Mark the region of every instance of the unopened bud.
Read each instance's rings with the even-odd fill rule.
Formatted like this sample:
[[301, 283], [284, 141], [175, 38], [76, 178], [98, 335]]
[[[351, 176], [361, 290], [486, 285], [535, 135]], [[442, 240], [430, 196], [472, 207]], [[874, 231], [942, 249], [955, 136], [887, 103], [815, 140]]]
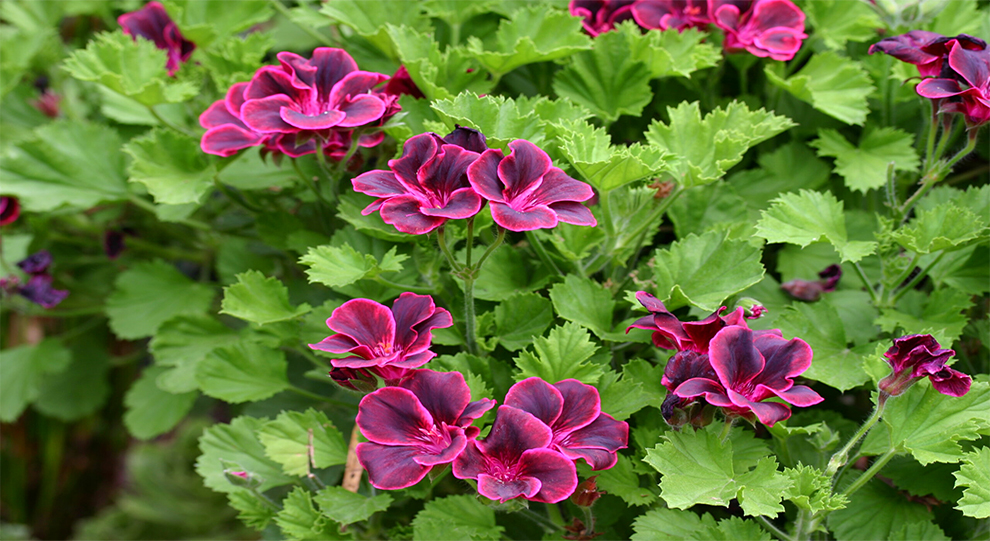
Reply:
[[571, 498], [572, 503], [579, 506], [586, 507], [590, 507], [603, 495], [607, 493], [604, 491], [598, 491], [596, 482], [597, 474], [581, 482], [577, 487]]

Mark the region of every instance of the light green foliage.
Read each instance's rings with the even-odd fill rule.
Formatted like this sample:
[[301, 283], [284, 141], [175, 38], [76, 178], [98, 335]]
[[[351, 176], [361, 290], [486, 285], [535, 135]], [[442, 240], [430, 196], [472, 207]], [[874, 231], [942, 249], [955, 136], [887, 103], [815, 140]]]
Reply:
[[591, 359], [598, 349], [585, 329], [574, 323], [568, 323], [552, 328], [547, 337], [537, 337], [533, 342], [534, 353], [524, 349], [514, 360], [519, 371], [515, 376], [518, 381], [535, 376], [552, 383], [571, 378], [590, 384], [595, 384], [603, 372], [603, 367]]
[[895, 231], [892, 236], [895, 241], [906, 249], [923, 254], [944, 250], [950, 252], [966, 246], [976, 239], [984, 239], [988, 237], [986, 213], [978, 215], [969, 209], [958, 205], [953, 202], [947, 202], [928, 209], [920, 209], [916, 217], [911, 220], [908, 225]]
[[228, 493], [228, 501], [230, 506], [238, 511], [237, 518], [246, 525], [258, 531], [263, 531], [275, 516], [277, 510], [272, 508], [264, 502], [259, 497], [247, 490], [240, 489], [235, 491]]
[[162, 323], [178, 315], [192, 315], [205, 313], [210, 306], [214, 295], [213, 289], [206, 285], [195, 283], [166, 262], [158, 260], [138, 262], [117, 277], [113, 293], [106, 300], [106, 311], [111, 328], [118, 337], [125, 339], [136, 339], [152, 336]]
[[214, 349], [196, 367], [196, 381], [205, 394], [233, 403], [262, 400], [290, 387], [286, 374], [287, 366], [285, 355], [282, 351], [256, 343], [243, 340], [232, 345]]
[[849, 504], [844, 508], [829, 514], [827, 518], [828, 529], [839, 539], [854, 541], [866, 541], [880, 539], [889, 539], [892, 533], [904, 527], [918, 523], [930, 522], [933, 517], [932, 513], [922, 504], [910, 501], [898, 493], [895, 489], [874, 478], [851, 496]]
[[707, 311], [716, 311], [725, 299], [759, 282], [765, 271], [760, 261], [761, 250], [744, 241], [727, 239], [724, 233], [709, 231], [700, 236], [692, 235], [671, 244], [669, 248], [658, 250], [654, 258], [654, 274], [657, 287], [656, 296], [672, 310], [688, 304]]
[[310, 267], [306, 272], [311, 283], [319, 283], [331, 287], [342, 287], [366, 278], [372, 278], [383, 272], [397, 272], [402, 270], [404, 261], [409, 258], [406, 254], [396, 254], [397, 247], [392, 247], [380, 260], [373, 255], [359, 252], [346, 242], [339, 246], [324, 246], [312, 247], [307, 254], [300, 258], [300, 263]]
[[510, 351], [518, 351], [530, 344], [534, 336], [542, 335], [546, 328], [553, 322], [553, 314], [551, 302], [536, 293], [525, 293], [512, 296], [500, 303], [494, 310], [496, 333], [500, 344]]
[[[547, 283], [549, 276], [545, 267], [541, 266], [535, 268], [530, 259], [521, 251], [506, 247], [502, 247], [493, 252], [482, 268], [475, 283], [474, 297], [478, 299], [494, 301], [502, 301], [520, 293], [530, 292], [540, 289]], [[455, 278], [459, 286], [463, 288], [463, 281]], [[457, 253], [457, 258], [463, 258], [464, 251]]]
[[847, 124], [863, 125], [869, 110], [866, 97], [874, 91], [869, 75], [861, 63], [841, 56], [830, 51], [813, 55], [807, 64], [799, 71], [785, 80], [769, 64], [764, 70], [769, 82], [784, 89], [799, 99], [810, 104], [816, 109]]
[[165, 66], [167, 59], [165, 51], [157, 49], [152, 41], [144, 39], [134, 40], [121, 31], [98, 34], [85, 48], [74, 51], [62, 67], [78, 80], [97, 82], [118, 93], [133, 99], [148, 107], [163, 103], [176, 103], [188, 100], [199, 92], [198, 86], [188, 81], [175, 81], [168, 77]]
[[[718, 433], [722, 427], [716, 423], [703, 430], [665, 433], [659, 445], [647, 451], [646, 462], [663, 474], [660, 483], [662, 497], [671, 508], [686, 509], [697, 504], [728, 506], [731, 499], [738, 499], [745, 514], [749, 516], [762, 515], [775, 516], [784, 509], [780, 502], [784, 492], [793, 483], [788, 477], [777, 471], [777, 462], [763, 443], [754, 441], [753, 435], [740, 436], [722, 441]], [[743, 452], [733, 452], [738, 445]]]
[[275, 277], [266, 277], [260, 272], [252, 270], [237, 275], [238, 283], [225, 288], [220, 313], [225, 313], [253, 323], [266, 324], [296, 318], [310, 311], [311, 307], [307, 304], [294, 307], [290, 304], [286, 287]]
[[924, 465], [934, 462], [956, 463], [966, 456], [958, 442], [978, 439], [981, 432], [990, 427], [990, 384], [974, 381], [969, 392], [961, 398], [939, 394], [926, 378], [917, 382], [903, 394], [888, 401], [883, 417], [883, 423], [872, 430], [864, 441], [861, 452], [865, 454], [880, 454], [892, 446], [909, 451], [917, 461]]
[[453, 130], [456, 124], [480, 130], [486, 135], [488, 146], [508, 152], [508, 143], [517, 139], [526, 139], [540, 147], [545, 138], [541, 119], [532, 108], [524, 107], [511, 98], [500, 96], [486, 96], [480, 97], [469, 91], [465, 91], [452, 98], [437, 100], [430, 105], [441, 119], [448, 131]]
[[0, 17], [5, 23], [0, 34], [0, 97], [5, 96], [15, 88], [29, 70], [35, 58], [44, 52], [60, 46], [60, 38], [57, 31], [59, 21], [64, 14], [64, 2], [39, 2], [27, 0], [11, 0], [0, 3]]
[[542, 6], [535, 5], [517, 10], [501, 22], [494, 38], [494, 50], [487, 50], [481, 40], [473, 36], [468, 39], [468, 49], [477, 60], [496, 78], [522, 65], [558, 59], [591, 48], [591, 40], [581, 32], [581, 19], [564, 12], [549, 10]]
[[310, 540], [315, 541], [322, 540], [351, 538], [340, 533], [339, 526], [315, 508], [311, 493], [303, 487], [295, 487], [282, 502], [283, 509], [277, 513], [274, 520], [287, 538], [295, 540], [306, 541]]
[[[651, 394], [645, 386], [651, 382], [638, 380], [623, 370], [622, 376], [610, 369], [606, 369], [595, 386], [599, 391], [602, 411], [609, 414], [618, 420], [626, 420], [634, 413], [651, 404], [650, 400]], [[662, 378], [662, 371], [654, 375]], [[653, 404], [659, 407], [659, 403]]]
[[822, 471], [813, 467], [799, 464], [794, 468], [785, 468], [783, 473], [792, 480], [792, 485], [784, 492], [784, 498], [790, 501], [802, 510], [814, 513], [822, 511], [832, 511], [844, 508], [848, 502], [847, 498], [840, 494], [832, 494], [831, 478], [825, 476]]
[[923, 29], [946, 35], [952, 36], [962, 33], [968, 33], [979, 36], [987, 35], [985, 31], [987, 27], [987, 9], [980, 10], [977, 0], [957, 0], [933, 5], [937, 9], [941, 10]]
[[422, 32], [408, 26], [399, 26], [387, 25], [388, 36], [396, 48], [396, 53], [417, 86], [429, 100], [451, 98], [465, 91], [481, 94], [488, 93], [493, 85], [477, 60], [464, 46], [449, 46], [443, 51], [430, 33]]
[[700, 516], [692, 512], [661, 508], [651, 510], [637, 518], [633, 525], [635, 534], [631, 537], [632, 541], [674, 541], [687, 540], [710, 541], [714, 540], [729, 541], [743, 540], [756, 541], [771, 541], [771, 535], [754, 521], [732, 517], [716, 522], [708, 512]]
[[[108, 374], [111, 368], [109, 355], [105, 348], [109, 333], [101, 332], [91, 332], [84, 336], [79, 336], [70, 342], [72, 359], [67, 368], [56, 372], [46, 373], [39, 384], [39, 396], [33, 401], [33, 408], [44, 415], [67, 422], [76, 421], [92, 415], [103, 407], [111, 393], [111, 389]], [[4, 392], [4, 382], [0, 380], [0, 392]], [[0, 356], [7, 356], [5, 350]]]
[[822, 160], [817, 158], [813, 152], [803, 143], [792, 141], [769, 153], [761, 154], [757, 159], [760, 168], [747, 170], [734, 174], [727, 179], [730, 186], [755, 209], [764, 209], [772, 199], [783, 193], [797, 191], [801, 189], [817, 189], [828, 181], [830, 174], [830, 167]]
[[481, 541], [496, 541], [501, 538], [504, 529], [496, 524], [494, 510], [479, 502], [475, 496], [459, 495], [435, 499], [426, 503], [423, 510], [418, 513], [412, 522], [414, 541], [464, 540]]
[[310, 408], [304, 412], [294, 411], [282, 411], [275, 420], [266, 422], [257, 432], [258, 437], [264, 447], [267, 456], [282, 465], [285, 472], [290, 475], [302, 476], [310, 474], [312, 468], [318, 469], [342, 464], [346, 461], [347, 445], [340, 433], [323, 413]]
[[990, 518], [990, 449], [984, 446], [965, 454], [959, 471], [954, 473], [956, 480], [955, 487], [966, 487], [963, 493], [963, 497], [959, 500], [956, 506], [964, 515], [982, 519]]
[[467, 3], [460, 0], [424, 0], [422, 4], [427, 16], [442, 19], [451, 25], [463, 24], [472, 18], [480, 14], [496, 10], [499, 6], [494, 2], [490, 0], [478, 0], [473, 2]]
[[818, 150], [818, 155], [836, 158], [835, 163], [835, 172], [844, 178], [846, 186], [853, 191], [866, 192], [886, 185], [888, 164], [894, 161], [896, 171], [916, 172], [920, 163], [913, 145], [913, 136], [901, 130], [889, 127], [869, 130], [861, 137], [858, 146], [853, 146], [835, 130], [828, 129], [818, 130], [819, 138], [810, 144]]
[[689, 78], [694, 71], [710, 67], [716, 66], [721, 59], [721, 52], [710, 43], [704, 43], [707, 34], [693, 27], [681, 32], [671, 29], [665, 31], [651, 30], [643, 33], [639, 27], [631, 22], [623, 22], [616, 29], [627, 38], [633, 58], [646, 64], [653, 79], [674, 76]]
[[49, 211], [62, 207], [87, 209], [102, 202], [120, 201], [127, 198], [127, 187], [123, 155], [118, 151], [122, 143], [115, 129], [81, 121], [59, 121], [41, 126], [34, 131], [34, 137], [8, 149], [0, 167], [3, 180], [3, 194], [18, 197], [24, 210]]
[[[386, 510], [393, 500], [389, 494], [385, 493], [370, 497], [351, 492], [338, 485], [321, 489], [313, 498], [323, 514], [327, 516], [336, 522], [344, 525], [366, 520], [374, 513]], [[346, 446], [343, 452], [346, 456]]]
[[127, 170], [131, 181], [143, 184], [158, 204], [170, 204], [199, 203], [204, 195], [211, 189], [216, 171], [216, 166], [200, 149], [199, 141], [189, 136], [167, 129], [156, 129], [145, 135], [131, 140], [123, 149], [133, 159]]
[[198, 389], [195, 374], [198, 364], [215, 348], [231, 344], [240, 339], [238, 334], [215, 319], [206, 315], [180, 315], [163, 323], [152, 338], [149, 345], [150, 351], [154, 357], [156, 365], [169, 368], [160, 372], [157, 379], [157, 384], [160, 389], [172, 393], [180, 394]]
[[243, 490], [231, 484], [226, 478], [223, 472], [225, 468], [232, 465], [250, 473], [261, 479], [259, 490], [263, 491], [294, 482], [293, 478], [283, 473], [280, 465], [267, 457], [263, 446], [256, 436], [256, 431], [261, 428], [266, 420], [247, 416], [241, 416], [234, 419], [228, 424], [217, 424], [205, 429], [199, 441], [200, 455], [196, 463], [196, 470], [203, 478], [206, 486], [218, 492], [231, 493]]
[[397, 58], [401, 54], [402, 44], [392, 42], [388, 26], [407, 26], [415, 30], [427, 30], [428, 21], [422, 14], [423, 5], [418, 2], [392, 2], [388, 0], [343, 0], [323, 4], [320, 12], [334, 20], [350, 27], [358, 34], [364, 37], [380, 50], [392, 58]]
[[746, 150], [796, 125], [788, 118], [770, 113], [763, 109], [752, 111], [743, 102], [733, 101], [724, 108], [717, 108], [702, 118], [698, 102], [683, 102], [676, 107], [668, 107], [669, 125], [654, 119], [646, 135], [647, 142], [671, 156], [667, 160], [667, 170], [681, 186], [686, 187], [708, 184], [724, 176], [727, 170], [739, 162]]
[[271, 18], [273, 11], [270, 2], [263, 0], [240, 0], [233, 2], [222, 0], [166, 0], [165, 5], [168, 12], [186, 38], [196, 43], [197, 47], [207, 47], [219, 38], [225, 38], [248, 29]]
[[555, 127], [559, 132], [558, 139], [560, 150], [583, 179], [600, 191], [609, 191], [626, 184], [654, 175], [663, 169], [666, 155], [662, 149], [641, 145], [637, 143], [629, 146], [615, 146], [611, 144], [611, 139], [605, 128], [597, 128], [582, 120], [560, 122]]
[[611, 292], [596, 282], [571, 274], [565, 277], [564, 282], [554, 285], [550, 290], [550, 296], [557, 314], [564, 319], [577, 323], [591, 330], [598, 337], [604, 339], [612, 329], [612, 321], [615, 304]]
[[237, 82], [248, 81], [257, 69], [261, 67], [264, 56], [276, 44], [270, 33], [260, 32], [253, 32], [242, 38], [235, 36], [214, 42], [211, 46], [203, 49], [199, 61], [208, 69], [218, 88], [228, 88]]
[[55, 339], [46, 339], [36, 345], [25, 345], [4, 350], [0, 365], [0, 420], [7, 422], [14, 422], [29, 404], [38, 398], [45, 377], [64, 371], [71, 363], [71, 352]]
[[762, 246], [762, 239], [752, 237], [753, 223], [758, 216], [755, 210], [749, 208], [746, 202], [739, 194], [733, 184], [721, 180], [705, 186], [699, 186], [686, 190], [671, 206], [667, 214], [673, 223], [678, 237], [683, 238], [692, 233], [698, 235], [710, 230], [727, 232], [729, 238], [737, 239], [754, 240], [758, 246]]
[[895, 524], [891, 529], [890, 535], [886, 538], [890, 541], [950, 541], [951, 538], [945, 535], [941, 528], [932, 522], [928, 521], [921, 521], [917, 522], [911, 522], [899, 527]]
[[847, 41], [859, 42], [876, 40], [878, 28], [883, 28], [884, 24], [878, 15], [868, 5], [858, 2], [844, 2], [840, 0], [817, 0], [803, 5], [804, 11], [812, 28], [814, 37], [822, 38], [826, 46], [832, 50], [844, 52]]
[[757, 234], [771, 243], [780, 243], [785, 242], [803, 247], [820, 240], [828, 240], [839, 253], [842, 262], [857, 262], [876, 251], [876, 242], [850, 241], [847, 236], [843, 205], [829, 192], [825, 193], [803, 190], [796, 194], [790, 193], [782, 195], [774, 200], [770, 208], [762, 212], [762, 219], [756, 224]]
[[180, 422], [190, 411], [198, 395], [196, 392], [173, 394], [157, 388], [156, 381], [166, 369], [158, 366], [145, 368], [139, 379], [131, 386], [124, 398], [126, 410], [123, 419], [129, 433], [138, 439], [146, 440], [168, 432]]
[[849, 348], [844, 324], [837, 310], [826, 298], [814, 303], [794, 303], [781, 314], [774, 322], [782, 331], [785, 338], [800, 338], [810, 345], [814, 353], [812, 364], [803, 376], [844, 391], [856, 387], [869, 379], [863, 367], [864, 356], [871, 354], [876, 346], [872, 343], [854, 348]]
[[619, 453], [616, 465], [609, 469], [600, 472], [596, 481], [598, 488], [623, 499], [628, 505], [635, 506], [649, 505], [655, 501], [657, 497], [651, 490], [639, 486], [639, 478], [634, 469], [632, 459], [625, 455]]
[[899, 304], [897, 309], [882, 309], [880, 317], [875, 321], [884, 331], [893, 333], [897, 329], [903, 330], [896, 335], [906, 334], [932, 333], [937, 335], [947, 347], [959, 338], [969, 319], [965, 314], [973, 305], [970, 295], [952, 288], [941, 288], [926, 296], [906, 296]]

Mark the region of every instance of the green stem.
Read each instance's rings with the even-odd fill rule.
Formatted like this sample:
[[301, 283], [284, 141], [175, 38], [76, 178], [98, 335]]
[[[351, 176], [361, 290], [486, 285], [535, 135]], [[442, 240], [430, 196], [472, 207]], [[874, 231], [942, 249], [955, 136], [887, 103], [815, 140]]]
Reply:
[[584, 538], [594, 538], [595, 523], [596, 521], [591, 506], [581, 506], [584, 516]]
[[[845, 464], [849, 453], [852, 449], [873, 427], [880, 419], [883, 412], [885, 401], [885, 397], [881, 396], [878, 400], [878, 404], [869, 418], [863, 423], [859, 429], [846, 444], [846, 445], [831, 457], [825, 472], [825, 476], [831, 478], [835, 476], [841, 466]], [[835, 480], [833, 478], [833, 485]]]
[[948, 116], [944, 118], [942, 128], [942, 135], [939, 141], [930, 165], [934, 165], [943, 155], [951, 139], [953, 139], [956, 131], [953, 129], [955, 126], [953, 116]]
[[865, 285], [870, 296], [872, 302], [876, 307], [879, 302], [876, 291], [858, 262], [854, 262], [853, 266], [857, 274]]
[[476, 267], [479, 272], [485, 262], [490, 256], [503, 242], [506, 235], [506, 231], [507, 230], [498, 225], [498, 233], [495, 240], [482, 255], [477, 262]]
[[[297, 27], [316, 40], [323, 45], [331, 47], [335, 47], [337, 44], [311, 27], [301, 24], [295, 23]], [[270, 0], [270, 2], [276, 10], [291, 22], [294, 22], [290, 11], [278, 0]]]
[[478, 355], [478, 347], [476, 342], [475, 319], [475, 310], [473, 293], [475, 277], [473, 275], [475, 270], [470, 268], [466, 271], [471, 272], [472, 276], [468, 277], [464, 277], [464, 301], [465, 323], [465, 339], [468, 352], [474, 355]]
[[436, 294], [435, 288], [396, 283], [384, 278], [379, 275], [372, 278], [377, 282], [388, 287], [402, 291], [406, 291], [419, 294]]
[[[336, 185], [336, 180], [335, 175], [333, 175], [327, 164], [325, 155], [321, 150], [315, 153], [317, 161], [322, 172], [331, 186], [331, 192], [336, 194], [335, 183]], [[306, 177], [309, 181], [309, 186], [314, 192], [321, 202], [328, 207], [331, 207], [331, 201], [325, 197], [312, 177]], [[318, 141], [317, 144], [321, 145], [322, 143]]]
[[898, 452], [898, 448], [891, 448], [886, 453], [875, 459], [871, 466], [858, 477], [853, 483], [843, 490], [842, 494], [848, 497], [854, 493], [877, 474]]
[[438, 243], [442, 252], [446, 258], [453, 271], [458, 272], [463, 268], [461, 264], [457, 262], [450, 250], [445, 237], [445, 228], [442, 224], [437, 230], [438, 238]]
[[261, 500], [264, 504], [268, 506], [273, 510], [277, 511], [281, 511], [282, 507], [267, 496], [261, 492], [256, 488], [250, 488], [249, 490]]
[[950, 159], [947, 163], [946, 170], [950, 170], [955, 164], [969, 154], [975, 149], [977, 140], [977, 130], [973, 129], [969, 133], [966, 146]]
[[474, 240], [474, 217], [470, 217], [467, 221], [466, 246], [465, 267], [471, 267], [472, 263], [472, 252]]
[[519, 509], [519, 512], [539, 525], [547, 532], [552, 533], [555, 531], [564, 529], [562, 527], [541, 516], [528, 508]]
[[917, 284], [927, 276], [929, 271], [941, 260], [945, 253], [943, 250], [937, 257], [916, 275], [914, 279], [898, 291], [890, 302], [890, 306], [894, 306], [899, 299], [909, 291], [913, 289]]
[[938, 107], [933, 99], [932, 104], [932, 111], [928, 136], [926, 143], [926, 151], [923, 170], [928, 170], [933, 162], [934, 158], [935, 139], [937, 138], [938, 130]]
[[559, 276], [563, 276], [564, 274], [555, 264], [537, 236], [534, 231], [526, 231], [526, 236], [536, 252], [540, 260], [552, 271]]
[[631, 233], [627, 235], [630, 238], [634, 238], [645, 231], [649, 227], [651, 223], [668, 210], [672, 203], [686, 190], [678, 185], [672, 193], [662, 200], [660, 204], [651, 212], [649, 216], [640, 223]]
[[726, 418], [725, 423], [724, 421], [724, 426], [720, 434], [720, 440], [724, 443], [731, 433], [731, 429], [734, 423], [735, 418]]
[[217, 175], [214, 175], [213, 180], [215, 186], [231, 200], [252, 213], [259, 213], [263, 210], [248, 202], [243, 196], [230, 188], [220, 181]]
[[755, 518], [763, 525], [763, 527], [782, 541], [792, 541], [790, 536], [778, 528], [767, 518], [764, 516], [760, 515]]
[[152, 106], [148, 105], [146, 107], [150, 114], [162, 125], [173, 130], [193, 138], [199, 138], [197, 135], [181, 127], [175, 125], [164, 119]]

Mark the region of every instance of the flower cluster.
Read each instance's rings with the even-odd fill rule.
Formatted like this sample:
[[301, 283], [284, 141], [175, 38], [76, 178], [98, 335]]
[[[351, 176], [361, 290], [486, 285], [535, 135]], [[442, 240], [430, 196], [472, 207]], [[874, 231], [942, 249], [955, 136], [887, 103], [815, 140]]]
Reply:
[[597, 223], [590, 210], [580, 203], [594, 196], [591, 186], [574, 179], [553, 165], [545, 152], [529, 141], [516, 140], [508, 144], [512, 152], [506, 157], [501, 150], [487, 148], [484, 136], [475, 130], [459, 127], [445, 138], [430, 132], [406, 140], [401, 158], [388, 161], [390, 171], [374, 170], [355, 177], [352, 182], [354, 190], [379, 198], [362, 212], [366, 215], [379, 210], [384, 221], [407, 233], [422, 234], [435, 230], [448, 220], [470, 218], [479, 212], [486, 199], [489, 203], [494, 221], [506, 230], [521, 231], [555, 227], [558, 222], [593, 226]]
[[797, 299], [809, 302], [813, 302], [818, 300], [822, 293], [834, 291], [842, 275], [841, 265], [833, 264], [818, 273], [820, 279], [815, 281], [796, 279], [784, 283], [779, 287], [791, 296]]
[[804, 25], [805, 15], [791, 0], [636, 0], [632, 3], [614, 0], [583, 1], [570, 0], [570, 14], [584, 18], [584, 28], [593, 36], [612, 29], [615, 24], [631, 17], [644, 29], [674, 30], [681, 31], [691, 27], [704, 29], [713, 24], [725, 33], [723, 47], [728, 53], [746, 51], [758, 57], [769, 57], [775, 60], [791, 60], [806, 37]]
[[678, 350], [665, 367], [662, 384], [670, 391], [660, 410], [672, 427], [689, 423], [700, 427], [711, 421], [711, 411], [706, 409], [707, 405], [719, 407], [728, 415], [758, 420], [768, 426], [791, 417], [790, 408], [782, 403], [765, 401], [774, 397], [794, 406], [807, 407], [821, 402], [823, 398], [807, 386], [795, 385], [793, 379], [809, 369], [812, 359], [812, 350], [806, 342], [796, 338], [789, 340], [783, 339], [779, 330], [755, 331], [748, 329], [742, 307], [725, 316], [720, 315], [724, 307], [701, 322], [680, 322], [659, 300], [645, 292], [639, 292], [636, 297], [652, 314], [628, 327], [653, 330], [653, 343], [658, 347]]
[[16, 264], [28, 277], [28, 281], [22, 285], [17, 275], [11, 275], [5, 278], [0, 278], [0, 289], [8, 293], [16, 293], [45, 308], [53, 308], [64, 300], [69, 295], [68, 291], [55, 289], [52, 287], [53, 277], [49, 274], [49, 269], [52, 263], [52, 255], [46, 250], [42, 250], [31, 255]]
[[955, 351], [950, 349], [942, 349], [939, 343], [930, 335], [909, 335], [893, 339], [893, 345], [884, 355], [886, 361], [894, 371], [879, 382], [880, 395], [896, 396], [901, 394], [918, 380], [925, 377], [929, 378], [934, 389], [943, 394], [957, 397], [965, 395], [970, 389], [972, 378], [968, 375], [946, 366], [948, 359], [955, 355]]
[[232, 85], [224, 99], [213, 103], [199, 118], [200, 124], [207, 129], [200, 142], [203, 152], [226, 157], [251, 146], [263, 146], [263, 151], [298, 157], [316, 152], [318, 147], [329, 157], [339, 160], [346, 155], [352, 144], [369, 147], [379, 144], [385, 135], [380, 131], [372, 131], [400, 110], [397, 100], [401, 93], [417, 94], [418, 90], [401, 67], [393, 82], [384, 74], [359, 70], [353, 58], [343, 49], [320, 47], [308, 59], [289, 52], [278, 52], [279, 66], [262, 66], [249, 81]]
[[124, 33], [131, 36], [136, 40], [140, 37], [152, 41], [158, 49], [165, 50], [168, 58], [166, 67], [170, 76], [174, 76], [181, 64], [187, 61], [192, 54], [196, 47], [194, 43], [184, 38], [174, 21], [170, 18], [162, 4], [153, 0], [140, 9], [132, 12], [126, 13], [118, 17], [118, 22]]
[[964, 34], [948, 37], [932, 32], [915, 30], [905, 34], [884, 39], [870, 47], [869, 53], [882, 52], [916, 66], [923, 79], [917, 86], [916, 91], [919, 95], [933, 100], [942, 112], [963, 114], [968, 127], [976, 127], [990, 122], [990, 50], [984, 40]]

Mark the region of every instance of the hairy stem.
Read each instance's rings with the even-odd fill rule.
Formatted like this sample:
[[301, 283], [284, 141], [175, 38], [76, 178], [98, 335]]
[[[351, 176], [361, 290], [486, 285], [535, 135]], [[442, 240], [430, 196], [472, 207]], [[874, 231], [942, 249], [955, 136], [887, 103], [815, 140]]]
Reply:
[[[845, 446], [832, 456], [824, 473], [826, 477], [832, 478], [833, 486], [835, 481], [834, 478], [840, 467], [846, 463], [849, 453], [852, 449], [876, 424], [880, 419], [882, 415], [886, 397], [882, 396], [878, 400], [878, 404], [869, 418], [863, 423], [859, 429], [850, 439]], [[886, 395], [882, 390], [881, 395]]]

